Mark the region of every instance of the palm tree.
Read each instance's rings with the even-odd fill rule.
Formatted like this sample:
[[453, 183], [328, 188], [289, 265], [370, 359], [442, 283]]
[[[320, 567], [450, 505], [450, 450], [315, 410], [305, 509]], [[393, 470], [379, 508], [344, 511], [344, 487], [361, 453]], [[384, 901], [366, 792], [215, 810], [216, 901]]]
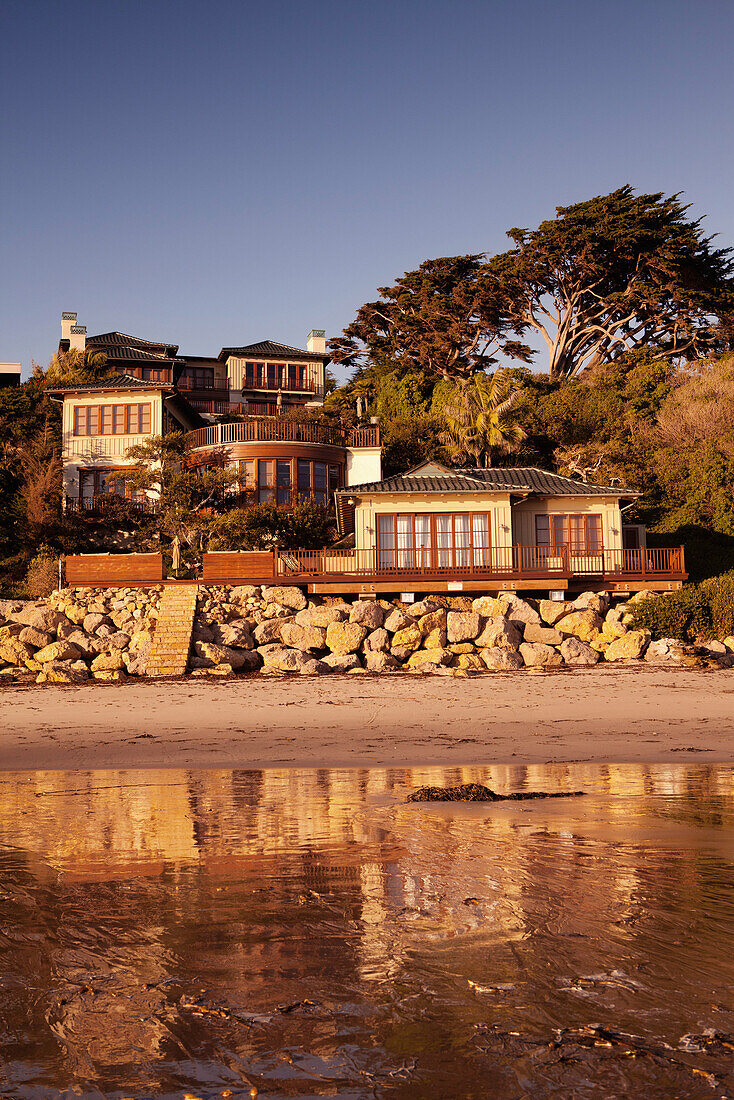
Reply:
[[499, 367], [492, 375], [481, 373], [454, 383], [442, 411], [442, 416], [446, 426], [439, 436], [454, 461], [460, 462], [470, 458], [475, 466], [489, 467], [496, 453], [505, 453], [527, 436], [524, 430], [517, 421], [520, 400], [523, 394], [522, 387], [516, 385], [511, 370]]

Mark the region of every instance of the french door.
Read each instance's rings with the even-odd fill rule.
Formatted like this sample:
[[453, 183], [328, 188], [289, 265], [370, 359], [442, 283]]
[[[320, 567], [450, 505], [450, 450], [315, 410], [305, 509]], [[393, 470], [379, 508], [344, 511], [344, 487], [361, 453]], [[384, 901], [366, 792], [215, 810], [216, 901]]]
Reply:
[[400, 513], [377, 515], [377, 563], [379, 568], [406, 570], [489, 568], [491, 560], [490, 517], [488, 513]]

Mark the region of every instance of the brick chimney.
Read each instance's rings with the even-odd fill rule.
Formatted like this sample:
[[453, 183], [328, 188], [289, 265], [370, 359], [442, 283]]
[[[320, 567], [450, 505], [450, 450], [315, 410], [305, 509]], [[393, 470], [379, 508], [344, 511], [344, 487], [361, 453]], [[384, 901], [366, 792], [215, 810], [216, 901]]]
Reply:
[[307, 350], [312, 353], [320, 355], [326, 355], [326, 351], [325, 330], [311, 330], [308, 336], [307, 343]]

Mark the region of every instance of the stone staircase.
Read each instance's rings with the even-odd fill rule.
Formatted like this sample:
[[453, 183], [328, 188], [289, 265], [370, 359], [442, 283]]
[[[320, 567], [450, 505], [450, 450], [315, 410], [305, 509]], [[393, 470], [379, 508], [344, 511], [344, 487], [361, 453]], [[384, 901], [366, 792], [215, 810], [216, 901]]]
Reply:
[[150, 655], [147, 664], [147, 676], [152, 677], [174, 676], [183, 675], [187, 667], [198, 594], [198, 585], [166, 585], [163, 590], [156, 629], [153, 637]]

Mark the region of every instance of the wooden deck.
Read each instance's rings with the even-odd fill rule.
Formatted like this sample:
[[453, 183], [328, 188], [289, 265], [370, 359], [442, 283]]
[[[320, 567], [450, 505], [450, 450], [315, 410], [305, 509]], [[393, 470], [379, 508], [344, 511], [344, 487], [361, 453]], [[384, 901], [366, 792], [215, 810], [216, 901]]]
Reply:
[[683, 547], [629, 550], [609, 550], [591, 554], [574, 554], [566, 547], [552, 551], [547, 547], [513, 547], [473, 551], [473, 560], [469, 560], [470, 551], [385, 551], [369, 550], [275, 551], [246, 553], [212, 552], [203, 554], [203, 583], [262, 584], [289, 584], [306, 587], [310, 593], [373, 594], [405, 591], [418, 592], [553, 590], [602, 590], [623, 592], [647, 589], [664, 591], [679, 588], [686, 579]]

